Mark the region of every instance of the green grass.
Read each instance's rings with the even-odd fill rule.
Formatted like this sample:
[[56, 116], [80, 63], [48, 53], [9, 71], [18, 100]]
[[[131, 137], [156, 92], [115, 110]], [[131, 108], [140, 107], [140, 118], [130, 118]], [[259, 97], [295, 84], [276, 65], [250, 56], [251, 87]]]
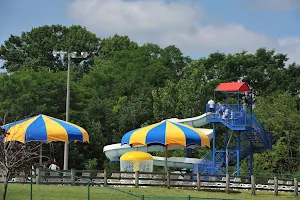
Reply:
[[[279, 196], [275, 197], [273, 192], [257, 191], [257, 196], [251, 196], [250, 191], [243, 191], [241, 192], [235, 191], [230, 194], [226, 194], [220, 191], [200, 191], [184, 189], [171, 189], [169, 190], [165, 188], [143, 188], [121, 187], [117, 187], [113, 189], [101, 187], [91, 187], [90, 190], [91, 200], [100, 200], [104, 199], [121, 200], [128, 200], [141, 199], [124, 193], [129, 192], [138, 195], [144, 195], [146, 196], [145, 200], [154, 199], [162, 199], [160, 200], [169, 199], [176, 200], [183, 199], [187, 199], [188, 195], [192, 197], [209, 198], [230, 199], [253, 199], [257, 200], [280, 199], [296, 199], [292, 193], [279, 192]], [[48, 185], [33, 185], [33, 200], [82, 200], [87, 199], [87, 186], [80, 186], [74, 187], [70, 186]], [[30, 194], [30, 184], [9, 184], [7, 200], [29, 200]], [[159, 198], [157, 197], [170, 196], [175, 198]], [[151, 196], [154, 198], [147, 198], [147, 196]], [[4, 189], [0, 188], [1, 192]], [[124, 192], [119, 191], [118, 190], [126, 191]], [[191, 198], [196, 199], [198, 198]]]

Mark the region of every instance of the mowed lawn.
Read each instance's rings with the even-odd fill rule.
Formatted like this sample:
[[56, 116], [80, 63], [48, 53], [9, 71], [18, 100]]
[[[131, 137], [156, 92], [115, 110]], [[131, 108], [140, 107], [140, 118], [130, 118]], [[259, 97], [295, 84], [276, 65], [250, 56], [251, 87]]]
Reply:
[[[102, 187], [90, 187], [90, 199], [93, 200], [109, 199], [116, 200], [127, 200], [142, 199], [117, 190], [120, 190], [132, 193], [140, 196], [145, 194], [145, 200], [150, 199], [173, 199], [188, 199], [188, 194], [192, 197], [191, 199], [209, 198], [224, 199], [253, 199], [257, 200], [288, 199], [296, 199], [293, 195], [293, 193], [280, 192], [278, 197], [274, 196], [273, 192], [257, 191], [257, 196], [251, 196], [250, 191], [240, 191], [242, 192], [234, 191], [233, 193], [229, 194], [219, 191], [200, 191], [184, 189], [171, 189], [169, 190], [165, 188], [143, 188], [121, 187], [117, 187], [113, 189]], [[33, 185], [33, 200], [82, 200], [87, 199], [87, 193], [88, 191], [86, 186], [77, 186], [41, 185]], [[9, 184], [7, 200], [29, 200], [30, 194], [30, 184]], [[171, 196], [174, 198], [162, 198], [165, 196]], [[1, 196], [3, 190], [1, 186]], [[147, 196], [151, 196], [153, 198], [147, 198]]]

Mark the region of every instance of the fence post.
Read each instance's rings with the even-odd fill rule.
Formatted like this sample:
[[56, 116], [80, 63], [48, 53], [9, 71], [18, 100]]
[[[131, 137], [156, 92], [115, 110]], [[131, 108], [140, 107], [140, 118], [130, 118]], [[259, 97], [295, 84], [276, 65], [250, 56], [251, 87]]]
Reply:
[[88, 181], [88, 195], [87, 199], [90, 200], [90, 181]]
[[41, 171], [40, 167], [36, 167], [36, 184], [40, 184], [41, 178]]
[[141, 200], [144, 200], [145, 199], [143, 194], [141, 197]]
[[197, 190], [200, 191], [201, 183], [201, 178], [199, 173], [197, 173]]
[[170, 189], [170, 172], [168, 170], [167, 175], [167, 188]]
[[226, 173], [226, 193], [228, 194], [230, 191], [230, 178], [229, 173]]
[[251, 175], [251, 195], [256, 195], [256, 190], [255, 179], [254, 175]]
[[135, 171], [135, 187], [138, 188], [139, 186], [139, 171]]
[[107, 186], [107, 169], [104, 169], [104, 186]]
[[298, 196], [298, 182], [297, 178], [294, 178], [294, 196]]
[[276, 175], [274, 178], [274, 191], [276, 196], [278, 196], [278, 178]]
[[32, 178], [33, 178], [32, 174], [33, 170], [31, 170], [30, 173], [30, 200], [32, 200], [33, 196], [33, 185]]
[[72, 168], [71, 169], [71, 185], [74, 186], [75, 186], [76, 173], [76, 169]]
[[191, 200], [191, 196], [189, 194], [187, 199], [190, 200]]

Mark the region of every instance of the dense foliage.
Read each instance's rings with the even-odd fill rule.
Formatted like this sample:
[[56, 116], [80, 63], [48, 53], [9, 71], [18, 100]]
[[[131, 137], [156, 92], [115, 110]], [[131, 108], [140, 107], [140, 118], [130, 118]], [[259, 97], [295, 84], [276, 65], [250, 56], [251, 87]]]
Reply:
[[[287, 65], [288, 55], [277, 53], [273, 50], [261, 48], [254, 53], [242, 52], [234, 54], [214, 53], [205, 58], [194, 59], [184, 56], [180, 50], [174, 46], [163, 48], [155, 44], [145, 44], [140, 46], [126, 36], [115, 36], [102, 39], [97, 38], [94, 34], [79, 26], [66, 27], [58, 25], [35, 28], [18, 36], [11, 36], [0, 48], [0, 58], [6, 60], [4, 66], [11, 74], [0, 74], [0, 113], [2, 117], [7, 113], [6, 122], [41, 113], [63, 119], [65, 115], [66, 85], [65, 60], [51, 54], [53, 50], [79, 51], [88, 51], [90, 56], [85, 60], [73, 60], [74, 69], [72, 73], [70, 116], [71, 121], [85, 128], [89, 133], [91, 142], [89, 145], [76, 143], [70, 146], [70, 167], [95, 169], [100, 168], [107, 162], [102, 150], [105, 145], [119, 142], [123, 134], [138, 127], [156, 122], [163, 119], [176, 117], [183, 118], [196, 116], [204, 112], [206, 103], [213, 94], [213, 90], [220, 82], [235, 81], [246, 81], [254, 89], [256, 97], [256, 105], [255, 112], [266, 128], [274, 133], [274, 141], [273, 150], [255, 155], [255, 170], [269, 172], [286, 172], [293, 173], [300, 172], [300, 150], [298, 133], [300, 133], [299, 93], [300, 83], [300, 66], [295, 63]], [[63, 158], [61, 152], [63, 147], [61, 143], [44, 145], [47, 150], [44, 154], [57, 160], [61, 165]], [[217, 135], [222, 138], [223, 134], [220, 130]]]

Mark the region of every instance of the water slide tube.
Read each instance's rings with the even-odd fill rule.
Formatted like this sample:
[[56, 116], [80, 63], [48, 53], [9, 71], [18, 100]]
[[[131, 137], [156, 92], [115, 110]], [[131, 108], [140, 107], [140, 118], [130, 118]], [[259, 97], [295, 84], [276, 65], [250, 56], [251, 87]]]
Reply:
[[[128, 145], [121, 145], [121, 143], [116, 144], [108, 145], [103, 148], [103, 152], [105, 153], [106, 157], [110, 159], [111, 162], [119, 162], [119, 159], [124, 153], [132, 151], [154, 152], [155, 151], [165, 151], [165, 147], [158, 145], [154, 145], [147, 147], [143, 146], [137, 147], [131, 147]], [[193, 164], [199, 163], [202, 159], [191, 158], [179, 157], [169, 157], [167, 163], [168, 167], [193, 169]], [[196, 128], [199, 127], [206, 125], [208, 123], [206, 120], [206, 114], [204, 114], [199, 116], [191, 118], [181, 119], [173, 118], [168, 120], [173, 122], [186, 124]], [[156, 166], [165, 166], [165, 162], [164, 157], [153, 156], [153, 164]], [[199, 130], [206, 134], [209, 138], [211, 141], [213, 129], [208, 129], [198, 128], [198, 130]], [[168, 149], [171, 150], [180, 149], [184, 149], [184, 147], [178, 146], [173, 146]]]

